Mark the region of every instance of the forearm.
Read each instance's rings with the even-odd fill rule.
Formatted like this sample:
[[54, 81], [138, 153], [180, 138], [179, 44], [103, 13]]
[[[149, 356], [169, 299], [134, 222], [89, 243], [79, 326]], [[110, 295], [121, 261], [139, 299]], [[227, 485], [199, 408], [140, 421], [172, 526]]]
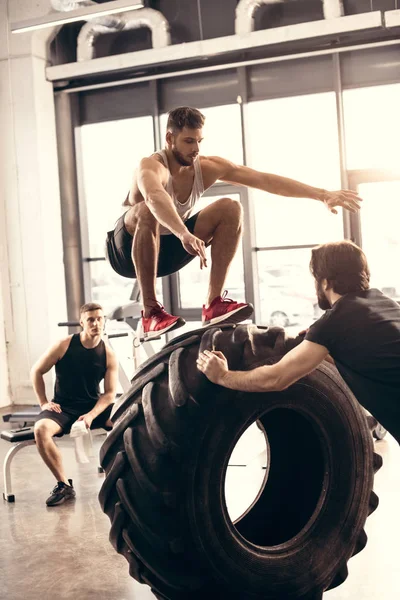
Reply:
[[93, 419], [100, 415], [109, 405], [113, 403], [115, 396], [115, 394], [109, 392], [101, 395], [98, 400], [95, 406], [91, 409], [90, 413], [93, 417]]
[[37, 398], [40, 405], [41, 406], [48, 402], [46, 395], [45, 384], [43, 376], [39, 371], [31, 371], [31, 378], [35, 394]]
[[177, 211], [170, 196], [167, 192], [159, 192], [150, 195], [145, 199], [146, 204], [159, 223], [171, 231], [176, 236], [179, 238], [188, 231]]
[[310, 198], [323, 202], [325, 196], [326, 190], [321, 188], [314, 187], [288, 178], [272, 174], [264, 174], [262, 181], [262, 190], [275, 194], [288, 197]]
[[252, 392], [279, 391], [283, 388], [283, 382], [280, 381], [276, 374], [273, 366], [264, 366], [248, 371], [227, 371], [218, 382], [218, 384], [233, 390]]

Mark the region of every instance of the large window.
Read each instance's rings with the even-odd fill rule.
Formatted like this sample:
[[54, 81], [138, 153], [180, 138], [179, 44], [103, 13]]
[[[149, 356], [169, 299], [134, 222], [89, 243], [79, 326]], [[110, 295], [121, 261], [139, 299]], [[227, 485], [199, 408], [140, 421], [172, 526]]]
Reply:
[[[106, 232], [113, 229], [116, 221], [125, 209], [122, 204], [130, 188], [134, 171], [141, 158], [150, 155], [154, 150], [153, 121], [151, 116], [85, 125], [80, 128], [83, 182], [86, 207], [89, 259], [104, 257], [104, 251]], [[119, 304], [128, 303], [131, 293], [133, 282], [117, 275], [105, 261], [91, 262], [91, 292], [92, 300], [100, 302], [107, 312]]]
[[243, 152], [241, 126], [240, 109], [239, 104], [200, 109], [206, 118], [204, 129], [204, 141], [202, 142], [201, 153], [206, 156], [220, 156], [238, 164], [243, 164]]
[[259, 287], [261, 314], [261, 324], [273, 326], [288, 327], [293, 327], [293, 331], [302, 327], [308, 327], [320, 313], [318, 307], [313, 279], [309, 270], [309, 265], [311, 253], [311, 248], [266, 251], [258, 253]]
[[[237, 300], [243, 300], [253, 284], [244, 281], [244, 265], [248, 274], [250, 262], [258, 281], [256, 302], [260, 324], [294, 327], [293, 332], [310, 324], [319, 314], [313, 282], [308, 266], [312, 247], [316, 244], [343, 238], [343, 214], [333, 215], [318, 201], [306, 198], [289, 198], [249, 188], [248, 197], [254, 213], [254, 224], [248, 223], [244, 244], [240, 244], [230, 269], [226, 284], [229, 296]], [[261, 171], [279, 175], [317, 187], [332, 190], [341, 188], [337, 113], [335, 92], [326, 92], [254, 101], [245, 105], [244, 120], [248, 166]], [[123, 210], [121, 205], [129, 189], [135, 167], [142, 157], [154, 151], [153, 119], [149, 116], [83, 126], [80, 131], [83, 169], [83, 186], [87, 211], [88, 255], [91, 259], [104, 257], [105, 232], [111, 229]], [[367, 88], [345, 90], [343, 94], [347, 167], [350, 173], [371, 168], [398, 169], [400, 122], [396, 117], [400, 99], [400, 83]], [[378, 196], [384, 194], [391, 211], [395, 210], [399, 183], [362, 183], [358, 191], [371, 206], [364, 207], [362, 222], [363, 245], [369, 255], [374, 278], [378, 287], [392, 288], [397, 297], [398, 282], [384, 276], [390, 255], [399, 250], [395, 231], [387, 225], [379, 254], [375, 247], [375, 226], [380, 218]], [[238, 164], [243, 164], [243, 146], [240, 104], [232, 103], [222, 106], [199, 108], [206, 116], [201, 154], [222, 156]], [[207, 295], [209, 272], [211, 264], [209, 248], [209, 268], [201, 271], [197, 257], [171, 279], [172, 312], [179, 312], [194, 325]], [[91, 262], [91, 298], [103, 303], [107, 311], [129, 300], [133, 282], [116, 275], [105, 261]], [[223, 195], [229, 195], [247, 205], [246, 194], [237, 187], [230, 186], [228, 191], [215, 185], [196, 206], [196, 212]], [[165, 146], [166, 113], [160, 116], [161, 146]], [[256, 261], [243, 260], [243, 247], [246, 253], [255, 253]], [[161, 283], [159, 279], [157, 293], [162, 301]]]
[[[314, 288], [308, 269], [311, 247], [315, 244], [343, 238], [343, 225], [342, 214], [332, 215], [320, 202], [310, 199], [281, 197], [257, 190], [250, 190], [249, 195], [254, 204], [257, 255], [258, 263], [260, 312], [262, 323], [269, 325], [294, 326], [298, 328], [307, 327], [318, 312]], [[335, 95], [331, 93], [318, 94], [253, 102], [246, 107], [246, 133], [248, 152], [248, 165], [258, 170], [280, 175], [311, 185], [327, 189], [340, 189], [340, 167]], [[300, 245], [307, 248], [295, 248]]]
[[360, 213], [361, 233], [361, 243], [369, 264], [371, 275], [371, 286], [381, 289], [385, 294], [400, 301], [400, 275], [397, 267], [400, 259], [400, 235], [398, 225], [400, 221], [400, 174], [397, 180], [360, 182], [357, 186], [359, 194], [364, 200], [362, 209]]
[[[246, 116], [246, 134], [248, 142], [248, 166], [262, 171], [276, 174], [303, 182], [313, 186], [329, 189], [340, 189], [340, 168], [335, 96], [332, 92], [296, 97], [275, 99], [250, 103], [247, 107]], [[328, 212], [326, 208], [315, 200], [279, 197], [256, 190], [251, 190], [251, 197], [255, 204], [257, 246], [262, 247], [316, 243], [343, 237], [343, 226], [340, 214], [335, 216]]]
[[400, 279], [393, 265], [397, 265], [400, 254], [399, 211], [400, 189], [400, 121], [399, 117], [400, 95], [400, 84], [345, 90], [343, 94], [345, 126], [346, 152], [350, 180], [352, 185], [363, 199], [363, 205], [358, 218], [361, 236], [356, 241], [361, 244], [366, 254], [371, 269], [371, 285], [379, 288], [391, 297], [400, 299]]
[[399, 169], [400, 143], [400, 120], [399, 116], [400, 96], [400, 84], [393, 84], [359, 89], [345, 90], [343, 94], [347, 166], [349, 170], [374, 168], [393, 169]]

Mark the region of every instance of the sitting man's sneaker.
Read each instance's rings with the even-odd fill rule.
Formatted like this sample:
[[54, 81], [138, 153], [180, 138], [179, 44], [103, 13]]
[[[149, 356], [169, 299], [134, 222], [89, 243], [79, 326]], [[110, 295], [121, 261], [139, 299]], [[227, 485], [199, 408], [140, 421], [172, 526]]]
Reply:
[[151, 340], [157, 338], [161, 335], [183, 326], [185, 324], [185, 320], [181, 317], [171, 315], [165, 311], [163, 305], [159, 304], [152, 308], [149, 317], [144, 317], [144, 313], [142, 310], [142, 332], [141, 341]]
[[63, 482], [57, 482], [57, 483], [48, 499], [46, 501], [46, 506], [55, 506], [63, 503], [68, 500], [74, 499], [76, 495], [73, 485], [72, 480], [68, 479], [70, 485], [68, 485]]
[[227, 298], [227, 291], [225, 290], [222, 296], [219, 296], [214, 299], [207, 309], [203, 304], [202, 315], [202, 322], [203, 326], [211, 325], [224, 322], [225, 323], [238, 323], [250, 317], [254, 310], [253, 305], [246, 303], [239, 303], [231, 299]]

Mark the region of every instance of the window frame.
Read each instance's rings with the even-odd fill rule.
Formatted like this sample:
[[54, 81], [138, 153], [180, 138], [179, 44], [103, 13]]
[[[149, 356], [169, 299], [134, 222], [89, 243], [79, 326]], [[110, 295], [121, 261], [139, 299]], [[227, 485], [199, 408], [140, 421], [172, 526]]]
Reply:
[[[237, 67], [226, 67], [230, 73], [221, 78], [216, 74], [208, 76], [217, 86], [209, 86], [206, 106], [216, 106], [237, 101], [241, 108], [243, 164], [245, 165], [249, 134], [243, 109], [249, 102], [275, 97], [285, 97], [293, 95], [304, 95], [331, 90], [335, 90], [337, 102], [337, 120], [341, 157], [341, 188], [357, 189], [357, 171], [347, 171], [345, 152], [345, 132], [343, 114], [343, 90], [353, 88], [354, 64], [364, 66], [363, 73], [368, 74], [371, 70], [367, 68], [370, 58], [364, 51], [358, 50], [350, 53], [332, 54], [332, 86], [326, 81], [322, 89], [280, 90], [272, 89], [267, 76], [255, 93], [253, 78], [258, 70], [250, 64]], [[81, 234], [80, 258], [75, 256], [65, 263], [68, 311], [72, 315], [77, 306], [90, 298], [90, 262], [105, 259], [104, 257], [91, 257], [87, 251], [88, 227], [84, 195], [82, 191], [83, 179], [81, 175], [82, 161], [79, 129], [87, 116], [82, 107], [82, 91], [78, 88], [71, 96], [71, 109], [68, 115], [62, 106], [56, 106], [57, 126], [67, 121], [76, 136], [68, 148], [68, 157], [76, 167], [72, 184], [78, 188], [79, 210], [77, 215], [72, 215]], [[259, 320], [257, 262], [257, 252], [275, 249], [314, 247], [314, 244], [270, 247], [257, 247], [255, 240], [255, 227], [254, 208], [250, 200], [247, 188], [218, 183], [205, 192], [204, 196], [238, 194], [244, 210], [243, 255], [245, 298], [255, 306], [255, 322]], [[160, 131], [160, 116], [168, 107], [167, 84], [163, 85], [164, 79], [168, 79], [168, 73], [164, 78], [149, 81], [145, 106], [138, 109], [141, 114], [131, 114], [135, 117], [152, 116], [155, 147], [161, 147], [163, 137]], [[185, 316], [189, 321], [198, 319], [198, 309], [179, 309], [178, 276], [162, 277], [163, 300], [166, 310]], [[344, 228], [343, 237], [361, 243], [359, 215], [343, 213]], [[395, 70], [385, 71], [382, 81], [375, 81], [363, 76], [356, 87], [374, 87], [378, 85], [400, 83]], [[100, 122], [111, 120], [109, 114], [100, 114], [92, 109], [90, 122]], [[229, 91], [221, 100], [218, 95], [219, 78], [222, 84], [229, 80]], [[83, 288], [78, 290], [75, 281], [78, 268], [83, 269]], [[376, 64], [384, 62], [387, 52], [382, 49], [376, 55]], [[185, 87], [182, 87], [182, 105], [187, 101]], [[311, 66], [316, 63], [311, 55], [306, 62]], [[286, 71], [287, 67], [282, 62], [277, 66]], [[89, 101], [98, 101], [93, 92]], [[63, 194], [61, 198], [62, 207], [67, 201]], [[389, 49], [390, 56], [394, 55], [395, 49]], [[370, 168], [368, 178], [378, 175], [372, 175]], [[271, 68], [265, 63], [266, 72]], [[62, 178], [68, 177], [63, 171]], [[129, 118], [125, 113], [121, 118]], [[64, 239], [64, 249], [68, 246]], [[182, 79], [187, 77], [182, 72]], [[375, 56], [374, 49], [370, 53]], [[297, 59], [293, 57], [294, 65]], [[66, 154], [65, 148], [62, 156]]]

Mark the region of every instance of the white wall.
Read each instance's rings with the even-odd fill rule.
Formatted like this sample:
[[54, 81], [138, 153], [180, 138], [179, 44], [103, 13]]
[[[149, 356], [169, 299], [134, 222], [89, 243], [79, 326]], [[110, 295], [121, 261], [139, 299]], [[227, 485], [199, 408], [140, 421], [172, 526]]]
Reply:
[[[7, 381], [3, 382], [3, 371], [0, 371], [0, 405], [12, 402], [19, 404], [34, 404], [35, 400], [29, 376], [31, 366], [50, 344], [61, 336], [56, 322], [66, 319], [66, 307], [57, 156], [53, 94], [52, 86], [45, 79], [45, 71], [47, 44], [51, 31], [10, 35], [8, 23], [46, 14], [50, 9], [50, 0], [19, 0], [0, 0], [0, 132], [0, 222], [0, 261], [1, 271], [0, 322], [0, 358], [7, 354], [10, 395], [6, 393]], [[51, 395], [51, 377], [47, 376], [46, 384]]]
[[[8, 284], [7, 259], [6, 254], [7, 250], [4, 212], [2, 204], [0, 206], [0, 291], [0, 407], [7, 406], [10, 404], [10, 395], [9, 384], [8, 365], [7, 348], [5, 330], [5, 322], [6, 318], [5, 311], [5, 307], [10, 307], [9, 298], [7, 294], [8, 288]], [[0, 202], [2, 196], [0, 191]]]

